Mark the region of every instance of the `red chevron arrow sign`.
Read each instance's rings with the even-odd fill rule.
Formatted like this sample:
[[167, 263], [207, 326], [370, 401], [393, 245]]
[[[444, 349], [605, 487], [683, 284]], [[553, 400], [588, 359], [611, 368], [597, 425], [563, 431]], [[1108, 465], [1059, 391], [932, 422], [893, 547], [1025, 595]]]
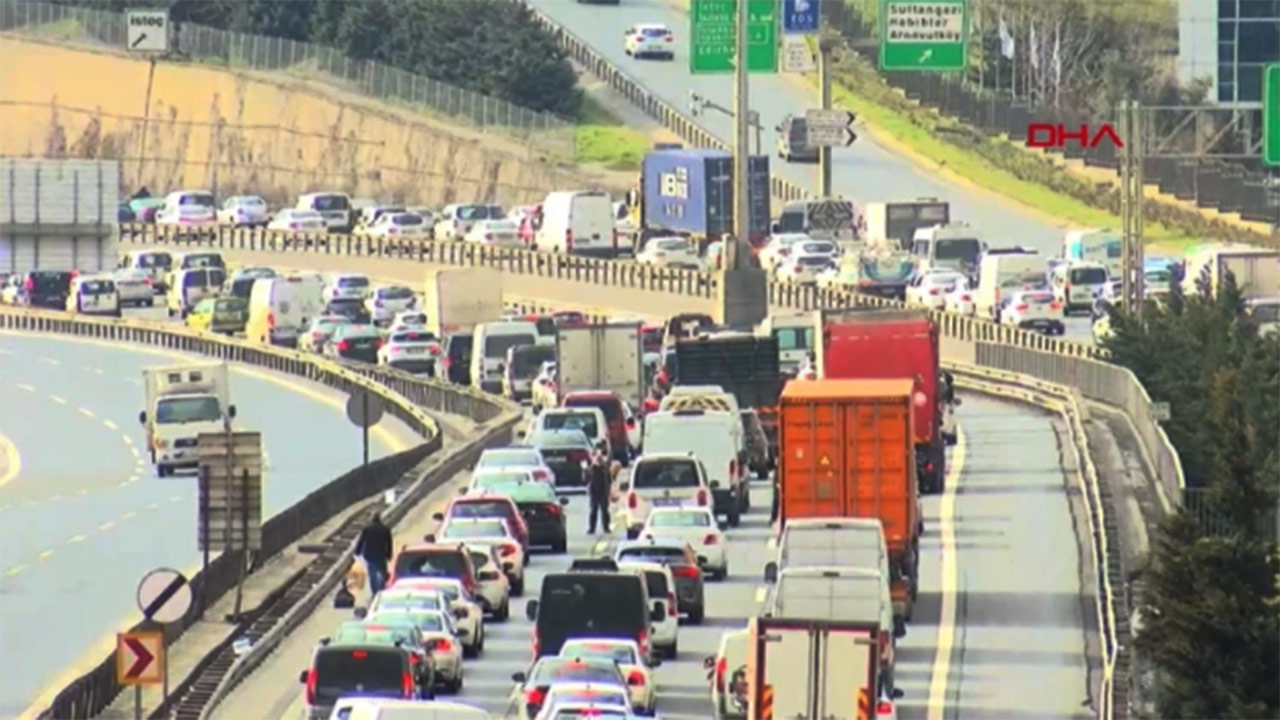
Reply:
[[164, 677], [164, 637], [162, 632], [131, 632], [117, 634], [117, 650], [116, 655], [117, 677], [119, 685], [151, 685], [162, 684]]

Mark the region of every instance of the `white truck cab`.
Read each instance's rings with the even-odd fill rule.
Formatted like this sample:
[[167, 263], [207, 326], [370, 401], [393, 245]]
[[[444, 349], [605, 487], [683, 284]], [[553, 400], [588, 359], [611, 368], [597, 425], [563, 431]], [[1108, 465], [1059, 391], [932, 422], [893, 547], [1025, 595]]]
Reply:
[[227, 363], [202, 363], [146, 368], [142, 372], [145, 395], [145, 409], [139, 413], [139, 421], [145, 429], [145, 441], [159, 477], [169, 476], [179, 467], [195, 467], [198, 463], [197, 439], [200, 433], [224, 432], [229, 429], [236, 414], [235, 406], [230, 404], [229, 373]]
[[921, 274], [934, 269], [945, 269], [954, 270], [972, 278], [976, 273], [980, 259], [987, 246], [975, 229], [966, 223], [950, 223], [917, 229], [913, 235], [911, 252], [916, 263], [916, 273]]

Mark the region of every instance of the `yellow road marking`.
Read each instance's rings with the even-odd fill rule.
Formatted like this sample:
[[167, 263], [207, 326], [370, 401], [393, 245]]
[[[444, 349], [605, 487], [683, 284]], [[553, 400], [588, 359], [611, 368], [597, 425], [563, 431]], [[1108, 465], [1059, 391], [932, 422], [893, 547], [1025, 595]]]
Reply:
[[95, 413], [83, 407], [77, 408], [77, 412], [89, 418], [93, 418]]
[[950, 661], [955, 639], [957, 572], [954, 522], [957, 491], [964, 464], [966, 451], [966, 436], [962, 427], [957, 426], [957, 438], [945, 482], [946, 487], [941, 498], [938, 520], [942, 550], [940, 589], [940, 614], [936, 650], [932, 668], [928, 702], [927, 720], [944, 720], [949, 682]]
[[52, 365], [60, 365], [61, 361], [55, 358], [40, 357], [40, 361]]
[[123, 514], [120, 518], [121, 521], [128, 520], [136, 517], [138, 513], [135, 511], [131, 511]]
[[82, 542], [88, 539], [83, 535], [76, 535], [67, 541], [68, 544], [74, 544]]
[[57, 395], [49, 395], [50, 399], [54, 402], [60, 404], [67, 404], [67, 400]]
[[155, 510], [159, 508], [159, 503], [154, 503], [149, 504], [146, 509], [149, 510]]
[[16, 478], [20, 474], [22, 466], [21, 461], [21, 457], [16, 447], [7, 437], [0, 435], [0, 457], [4, 458], [3, 473], [0, 473], [0, 488]]
[[31, 385], [24, 383], [15, 383], [15, 387], [23, 390], [29, 392], [35, 392], [35, 387]]
[[12, 577], [17, 575], [23, 571], [28, 566], [24, 565], [17, 565], [7, 569], [5, 573], [6, 577]]
[[112, 421], [108, 419], [104, 420], [103, 419], [103, 423], [106, 428], [110, 430], [118, 430], [118, 426]]
[[124, 444], [133, 447], [134, 443], [133, 439], [128, 435], [121, 435]]
[[89, 489], [85, 488], [80, 490], [77, 493], [78, 496], [85, 496], [89, 494]]
[[39, 554], [36, 559], [40, 562], [44, 562], [50, 557], [54, 554], [54, 550], [48, 549]]
[[98, 530], [104, 532], [111, 529], [115, 525], [115, 521], [106, 521], [98, 526]]

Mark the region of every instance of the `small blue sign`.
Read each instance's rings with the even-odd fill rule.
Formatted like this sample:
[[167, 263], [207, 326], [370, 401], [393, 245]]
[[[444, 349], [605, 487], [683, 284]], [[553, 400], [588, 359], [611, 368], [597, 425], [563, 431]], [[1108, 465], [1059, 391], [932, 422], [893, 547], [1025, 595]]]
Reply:
[[819, 29], [820, 13], [820, 0], [784, 0], [783, 11], [783, 32], [789, 34], [804, 34], [817, 33]]

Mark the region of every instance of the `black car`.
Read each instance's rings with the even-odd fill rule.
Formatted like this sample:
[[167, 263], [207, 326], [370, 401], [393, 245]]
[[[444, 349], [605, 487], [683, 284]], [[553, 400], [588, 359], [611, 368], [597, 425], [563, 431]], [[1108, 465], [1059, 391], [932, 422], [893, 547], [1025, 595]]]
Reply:
[[338, 315], [348, 318], [353, 324], [368, 324], [372, 322], [372, 318], [362, 299], [332, 299], [328, 303], [323, 314], [330, 315]]
[[574, 572], [546, 574], [541, 585], [539, 599], [526, 603], [526, 616], [534, 622], [535, 654], [538, 658], [557, 655], [566, 639], [581, 637], [634, 639], [647, 657], [650, 653], [648, 637], [651, 621], [666, 616], [665, 600], [654, 600], [655, 607], [650, 606], [645, 582], [637, 572]]
[[773, 460], [770, 454], [768, 438], [758, 415], [754, 409], [740, 410], [741, 422], [746, 442], [747, 466], [761, 479], [766, 479], [773, 466]]
[[564, 553], [567, 549], [566, 517], [564, 507], [570, 502], [568, 497], [558, 497], [554, 489], [548, 483], [535, 481], [521, 481], [513, 483], [489, 487], [486, 492], [507, 496], [515, 503], [528, 529], [530, 546], [549, 546], [555, 553]]
[[590, 462], [593, 450], [591, 442], [580, 429], [563, 429], [561, 430], [542, 430], [534, 433], [524, 441], [529, 445], [538, 448], [544, 460], [555, 476], [554, 482], [556, 487], [570, 486], [575, 487], [584, 486], [586, 482], [585, 466]]
[[455, 384], [470, 385], [470, 368], [473, 340], [473, 334], [460, 332], [451, 334], [446, 336], [443, 350], [443, 361], [444, 379]]
[[33, 270], [22, 275], [17, 299], [17, 303], [31, 306], [60, 310], [65, 310], [66, 303], [75, 273], [67, 271]]
[[409, 653], [401, 648], [377, 643], [345, 644], [331, 644], [323, 641], [314, 651], [309, 668], [302, 671], [299, 680], [305, 687], [305, 707], [307, 720], [327, 720], [334, 706], [340, 698], [357, 692], [363, 696], [410, 700], [420, 699], [424, 694]]
[[328, 346], [329, 354], [335, 357], [348, 360], [354, 360], [373, 364], [377, 362], [378, 351], [382, 344], [383, 340], [379, 331], [375, 326], [367, 324], [350, 324], [337, 326], [329, 340]]

